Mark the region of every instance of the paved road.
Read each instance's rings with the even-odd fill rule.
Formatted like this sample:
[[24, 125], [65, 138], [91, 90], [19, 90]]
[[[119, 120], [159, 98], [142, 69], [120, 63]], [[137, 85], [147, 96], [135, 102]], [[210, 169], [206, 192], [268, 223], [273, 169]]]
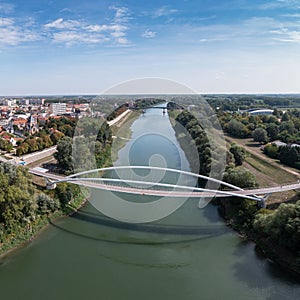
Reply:
[[127, 114], [131, 112], [132, 111], [128, 109], [128, 110], [125, 111], [117, 117], [116, 118], [112, 120], [107, 122], [109, 126], [110, 126], [114, 125], [122, 120]]
[[48, 157], [52, 155], [56, 152], [56, 146], [54, 146], [47, 149], [40, 151], [29, 154], [22, 156], [22, 161], [25, 161], [27, 165], [28, 164], [46, 157]]
[[6, 160], [6, 159], [0, 156], [0, 161], [13, 164], [19, 164], [20, 162], [24, 162], [27, 164], [29, 164], [36, 161], [46, 157], [48, 157], [52, 155], [56, 152], [56, 146], [54, 146], [44, 150], [24, 155], [21, 157], [9, 156], [10, 159]]
[[[222, 197], [230, 195], [241, 196], [264, 195], [268, 194], [300, 189], [300, 182], [292, 184], [285, 185], [274, 187], [244, 190], [240, 191], [223, 191], [205, 192], [183, 191], [174, 191], [158, 190], [144, 189], [129, 187], [113, 185], [102, 183], [97, 182], [97, 183], [90, 181], [72, 181], [72, 183], [83, 186], [100, 189], [127, 193], [143, 195], [161, 196], [184, 197], [194, 197], [198, 198], [203, 197]], [[46, 177], [53, 180], [57, 181], [66, 179], [66, 177], [61, 176], [43, 172], [34, 169], [30, 169], [29, 173], [39, 176]], [[155, 186], [155, 182], [153, 185]]]

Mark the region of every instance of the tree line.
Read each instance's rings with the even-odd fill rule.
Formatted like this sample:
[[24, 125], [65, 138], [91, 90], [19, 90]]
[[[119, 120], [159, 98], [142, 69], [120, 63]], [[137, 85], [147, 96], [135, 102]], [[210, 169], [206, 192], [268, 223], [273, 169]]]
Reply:
[[[294, 204], [281, 204], [277, 210], [260, 209], [257, 201], [234, 197], [229, 197], [214, 202], [219, 204], [219, 209], [233, 227], [238, 230], [253, 236], [261, 237], [274, 243], [278, 243], [290, 251], [299, 258], [300, 248], [300, 201]], [[248, 170], [242, 167], [243, 162], [245, 158], [245, 152], [243, 148], [236, 144], [231, 144], [227, 153], [227, 164], [223, 177], [223, 181], [233, 184], [242, 188], [249, 188], [257, 186], [255, 176]], [[189, 112], [184, 111], [177, 116], [176, 121], [183, 125], [196, 141], [197, 148], [203, 165], [199, 172], [206, 175], [211, 161], [211, 154], [213, 146], [208, 144], [208, 140], [205, 136], [204, 131], [201, 127]], [[274, 123], [279, 127], [282, 123], [295, 119], [294, 111], [289, 117], [284, 117], [282, 121], [277, 123], [277, 118], [272, 116], [259, 116], [237, 115], [233, 123], [240, 122], [238, 134], [242, 132], [250, 132], [249, 127], [255, 129], [255, 127], [264, 126]], [[228, 127], [231, 121], [229, 115], [222, 113], [221, 116], [223, 126]], [[299, 147], [287, 148], [292, 149], [299, 154]], [[291, 153], [284, 154], [291, 159]], [[296, 128], [297, 120], [294, 124]], [[298, 270], [300, 269], [299, 263]]]
[[275, 107], [284, 107], [288, 108], [294, 106], [300, 106], [300, 97], [295, 95], [296, 96], [290, 96], [286, 95], [284, 96], [280, 96], [272, 95], [274, 96], [260, 95], [204, 95], [204, 99], [214, 108], [221, 111], [227, 111], [232, 112], [240, 110], [245, 110], [261, 108], [269, 108], [273, 109]]
[[275, 109], [272, 115], [251, 115], [247, 113], [240, 114], [238, 113], [218, 112], [218, 117], [225, 132], [234, 137], [245, 138], [253, 137], [255, 141], [265, 143], [270, 141], [279, 140], [286, 143], [300, 143], [300, 110], [289, 110], [284, 113]]
[[[239, 114], [219, 113], [219, 119], [225, 132], [234, 137], [243, 138], [247, 138], [252, 137], [254, 141], [264, 144], [269, 143], [263, 147], [263, 152], [269, 157], [280, 160], [283, 164], [300, 169], [300, 111], [296, 110], [290, 110], [285, 112], [285, 113], [274, 110], [273, 115], [262, 115], [252, 116], [248, 114]], [[287, 145], [278, 145], [273, 141], [281, 141]]]
[[[256, 178], [250, 171], [242, 167], [243, 162], [245, 158], [245, 152], [243, 148], [236, 144], [232, 144], [228, 150], [221, 149], [215, 145], [213, 140], [209, 141], [206, 133], [197, 119], [189, 111], [185, 110], [178, 114], [175, 120], [176, 122], [174, 127], [177, 137], [183, 149], [187, 155], [187, 157], [193, 157], [193, 155], [189, 155], [189, 151], [194, 146], [190, 144], [194, 142], [198, 153], [199, 165], [199, 170], [192, 170], [206, 176], [209, 176], [213, 163], [216, 167], [219, 158], [224, 154], [219, 151], [226, 151], [226, 167], [223, 176], [223, 181], [242, 187], [253, 187], [257, 186]], [[196, 162], [190, 161], [190, 165], [192, 169]], [[190, 135], [191, 139], [185, 139], [186, 134]], [[185, 128], [186, 132], [179, 127]]]

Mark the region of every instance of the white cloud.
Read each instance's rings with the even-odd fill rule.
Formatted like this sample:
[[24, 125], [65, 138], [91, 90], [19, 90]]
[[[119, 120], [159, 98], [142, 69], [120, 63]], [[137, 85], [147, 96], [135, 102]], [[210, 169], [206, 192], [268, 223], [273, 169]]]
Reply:
[[158, 18], [159, 17], [164, 17], [169, 16], [178, 12], [178, 10], [169, 8], [168, 6], [165, 6], [161, 7], [154, 12], [154, 17]]
[[276, 37], [275, 35], [274, 40], [276, 40], [281, 42], [296, 43], [300, 43], [300, 31], [287, 29], [288, 28], [280, 28], [282, 29], [270, 31], [274, 34], [278, 36]]
[[14, 20], [11, 18], [0, 18], [0, 27], [11, 26], [14, 24]]
[[124, 37], [118, 37], [120, 38], [116, 38], [116, 40], [117, 44], [124, 45], [128, 45], [130, 43], [128, 39]]
[[104, 31], [108, 29], [108, 26], [106, 25], [89, 25], [85, 27], [87, 28], [86, 29], [91, 32], [99, 32]]
[[8, 14], [13, 12], [14, 10], [14, 5], [9, 3], [0, 3], [0, 13]]
[[73, 12], [72, 9], [68, 8], [64, 8], [60, 10], [60, 13], [65, 13], [63, 12], [72, 13]]
[[147, 38], [154, 38], [156, 36], [156, 32], [150, 30], [146, 30], [142, 35], [142, 37]]
[[100, 35], [96, 35], [71, 31], [64, 31], [60, 32], [57, 32], [53, 34], [53, 38], [55, 42], [60, 43], [64, 43], [68, 46], [71, 46], [75, 44], [82, 43], [94, 44], [102, 42], [106, 40], [105, 36]]
[[68, 20], [64, 21], [63, 18], [60, 18], [54, 21], [44, 25], [45, 28], [48, 29], [52, 28], [55, 29], [73, 29], [82, 27], [82, 23], [78, 21], [74, 20]]
[[30, 27], [25, 24], [19, 25], [16, 24], [15, 19], [11, 18], [0, 18], [0, 47], [3, 46], [16, 46], [22, 43], [30, 42], [35, 41], [40, 39], [39, 35], [37, 33], [30, 29]]
[[127, 32], [128, 28], [127, 24], [129, 13], [128, 9], [124, 7], [112, 7], [111, 9], [115, 11], [115, 13], [111, 23], [105, 24], [89, 24], [81, 19], [81, 21], [69, 19], [70, 20], [65, 20], [61, 18], [46, 24], [43, 26], [45, 30], [46, 34], [50, 35], [53, 41], [57, 43], [63, 43], [69, 46], [80, 43], [93, 44], [110, 41], [111, 42], [122, 45], [129, 44], [129, 41], [127, 37]]
[[264, 3], [258, 6], [259, 9], [266, 10], [282, 8], [299, 9], [300, 7], [300, 5], [299, 0], [276, 0], [271, 2], [268, 2]]
[[298, 13], [294, 13], [296, 14], [283, 14], [282, 17], [295, 18], [300, 18], [300, 14]]
[[84, 26], [84, 30], [85, 29], [92, 32], [96, 32], [113, 31], [124, 31], [128, 29], [128, 27], [123, 25], [118, 24], [114, 24], [112, 25], [90, 25]]
[[127, 36], [126, 35], [126, 33], [122, 31], [114, 31], [109, 34], [113, 37], [118, 38]]
[[[289, 28], [293, 24], [280, 22], [272, 18], [266, 17], [253, 17], [234, 24], [215, 24], [203, 26], [184, 26], [182, 29], [178, 28], [177, 33], [179, 39], [185, 38], [187, 42], [196, 42], [207, 43], [231, 41], [240, 44], [241, 46], [252, 45], [267, 45], [274, 44], [274, 39], [275, 31], [282, 27], [283, 25]], [[299, 27], [300, 29], [300, 22]]]
[[211, 39], [207, 38], [203, 38], [198, 41], [202, 43], [218, 42], [226, 41], [228, 39], [225, 37], [221, 37], [217, 38], [209, 38]]
[[129, 21], [130, 17], [129, 11], [127, 7], [121, 7], [111, 6], [110, 9], [115, 11], [114, 22], [118, 24], [121, 23], [127, 23]]

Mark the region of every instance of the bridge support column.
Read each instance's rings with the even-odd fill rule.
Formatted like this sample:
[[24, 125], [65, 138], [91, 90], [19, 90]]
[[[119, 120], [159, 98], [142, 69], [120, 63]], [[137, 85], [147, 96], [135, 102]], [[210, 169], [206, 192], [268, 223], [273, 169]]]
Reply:
[[262, 198], [261, 201], [258, 202], [259, 208], [266, 208], [266, 204], [265, 199]]
[[56, 183], [51, 182], [48, 178], [45, 178], [46, 182], [46, 189], [49, 190], [57, 188], [56, 187]]
[[270, 193], [266, 195], [265, 196], [260, 198], [259, 204], [258, 204], [260, 208], [266, 208], [266, 200], [270, 197], [271, 193]]

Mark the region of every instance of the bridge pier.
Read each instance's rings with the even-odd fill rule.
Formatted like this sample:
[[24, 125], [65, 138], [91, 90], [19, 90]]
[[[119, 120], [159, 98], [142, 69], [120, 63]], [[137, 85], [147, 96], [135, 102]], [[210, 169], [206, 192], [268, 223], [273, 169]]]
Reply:
[[262, 198], [259, 202], [258, 200], [258, 204], [259, 208], [266, 208], [266, 204], [265, 199]]
[[47, 190], [51, 190], [56, 188], [56, 183], [51, 182], [48, 178], [45, 177], [46, 183], [46, 188]]
[[56, 184], [55, 183], [47, 182], [46, 187], [47, 190], [51, 190], [56, 188]]
[[266, 206], [266, 201], [269, 197], [271, 194], [272, 193], [269, 193], [262, 197], [260, 197], [260, 200], [258, 204], [260, 208], [266, 208], [267, 204]]

